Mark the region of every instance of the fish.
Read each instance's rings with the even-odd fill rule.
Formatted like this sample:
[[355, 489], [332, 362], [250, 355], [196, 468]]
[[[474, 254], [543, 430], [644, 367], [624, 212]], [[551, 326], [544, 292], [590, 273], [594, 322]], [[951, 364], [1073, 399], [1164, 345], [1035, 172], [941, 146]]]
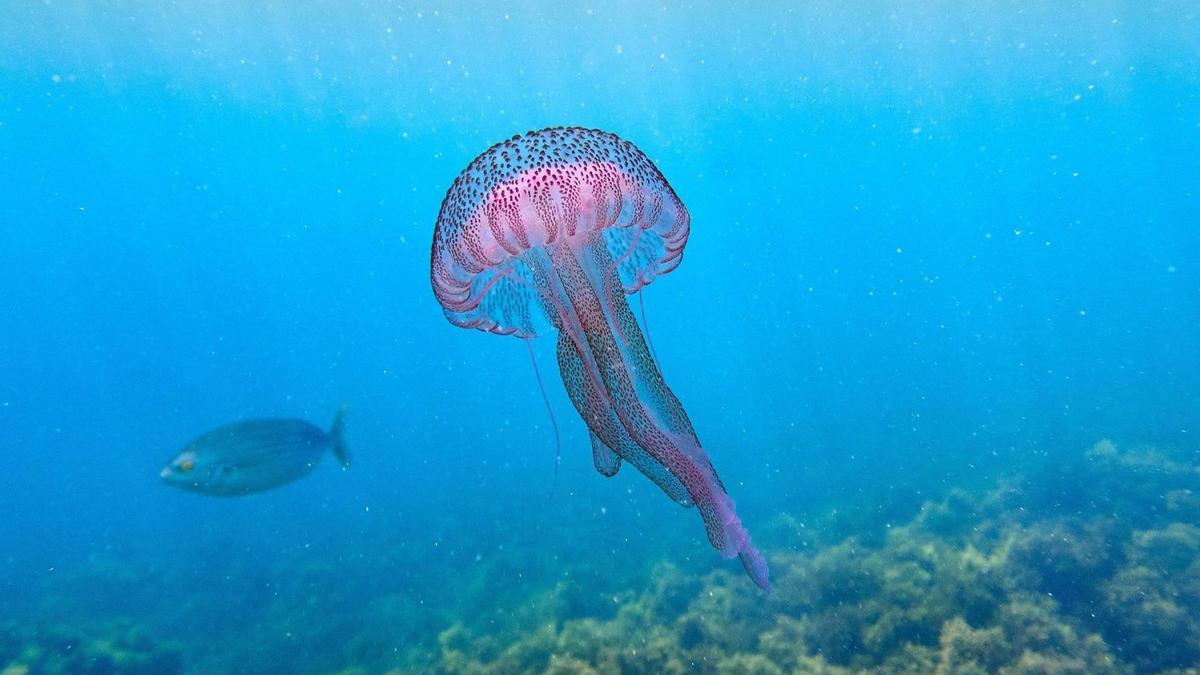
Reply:
[[212, 496], [238, 496], [264, 492], [303, 478], [312, 471], [328, 450], [332, 453], [344, 470], [350, 466], [350, 458], [344, 439], [344, 423], [345, 405], [337, 411], [328, 432], [302, 419], [276, 418], [244, 420], [206, 432], [189, 443], [160, 471], [160, 477], [167, 485]]

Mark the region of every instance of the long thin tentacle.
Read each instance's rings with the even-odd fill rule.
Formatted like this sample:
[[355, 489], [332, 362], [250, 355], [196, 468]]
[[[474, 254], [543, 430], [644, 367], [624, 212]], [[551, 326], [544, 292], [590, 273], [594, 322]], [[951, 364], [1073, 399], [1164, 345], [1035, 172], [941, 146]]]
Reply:
[[560, 435], [556, 419], [544, 388], [543, 382], [536, 361], [531, 340], [525, 339], [525, 343], [528, 351], [538, 387], [548, 414], [555, 438], [555, 447], [556, 451], [554, 477], [552, 488], [549, 497], [553, 497], [556, 490], [561, 462], [561, 444]]
[[650, 335], [648, 323], [646, 317], [644, 302], [644, 295], [645, 289], [643, 288], [637, 292], [642, 323], [643, 333], [653, 359], [658, 363], [658, 358]]

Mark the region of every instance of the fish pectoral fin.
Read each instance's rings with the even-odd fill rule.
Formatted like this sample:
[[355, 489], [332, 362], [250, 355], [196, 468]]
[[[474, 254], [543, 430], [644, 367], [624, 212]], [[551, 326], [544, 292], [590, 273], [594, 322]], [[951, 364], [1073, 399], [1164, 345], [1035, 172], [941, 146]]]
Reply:
[[607, 477], [611, 477], [617, 474], [621, 465], [621, 458], [613, 450], [607, 447], [593, 432], [589, 432], [593, 454], [594, 463], [598, 472]]

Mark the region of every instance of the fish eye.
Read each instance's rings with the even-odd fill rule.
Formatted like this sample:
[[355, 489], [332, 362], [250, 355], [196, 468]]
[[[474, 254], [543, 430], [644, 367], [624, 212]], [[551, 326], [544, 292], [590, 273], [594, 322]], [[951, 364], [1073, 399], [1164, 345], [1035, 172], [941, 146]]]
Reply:
[[192, 459], [188, 458], [179, 462], [178, 466], [179, 470], [185, 473], [191, 471], [194, 467], [194, 462]]

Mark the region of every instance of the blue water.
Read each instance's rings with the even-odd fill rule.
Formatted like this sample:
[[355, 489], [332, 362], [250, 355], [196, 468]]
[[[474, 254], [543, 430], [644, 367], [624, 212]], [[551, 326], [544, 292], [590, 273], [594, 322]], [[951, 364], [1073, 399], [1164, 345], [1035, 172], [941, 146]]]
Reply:
[[[693, 231], [681, 266], [644, 292], [649, 329], [665, 378], [685, 406], [750, 531], [770, 559], [798, 546], [769, 522], [835, 512], [858, 513], [833, 536], [876, 536], [956, 488], [982, 490], [1008, 475], [1041, 473], [1074, 488], [1070, 472], [1054, 472], [1103, 438], [1200, 464], [1200, 16], [1190, 3], [832, 3], [739, 9], [638, 3], [473, 5], [15, 2], [0, 8], [0, 543], [0, 625], [13, 625], [27, 645], [0, 660], [38, 670], [28, 644], [85, 644], [89, 625], [129, 624], [171, 647], [187, 672], [434, 669], [440, 631], [488, 611], [521, 625], [520, 608], [555, 584], [637, 595], [652, 585], [662, 560], [700, 577], [720, 569], [743, 602], [772, 603], [709, 548], [696, 512], [680, 510], [630, 467], [608, 480], [593, 470], [586, 430], [559, 384], [552, 337], [534, 345], [562, 435], [562, 469], [554, 492], [554, 439], [524, 346], [518, 340], [450, 326], [429, 289], [429, 247], [440, 202], [457, 173], [491, 144], [527, 130], [566, 124], [605, 129], [633, 142], [655, 162], [691, 212]], [[207, 429], [249, 416], [300, 416], [325, 426], [343, 402], [355, 465], [343, 473], [329, 460], [308, 479], [264, 495], [220, 501], [160, 486], [157, 471], [184, 443]], [[1105, 518], [1138, 523], [1158, 507], [1131, 500]], [[348, 638], [380, 622], [396, 628], [363, 645]], [[513, 561], [481, 582], [480, 564], [508, 555]], [[1200, 614], [1200, 594], [1176, 597], [1184, 613]], [[1125, 627], [1088, 627], [1118, 645]], [[1195, 651], [1161, 667], [1194, 666]]]

